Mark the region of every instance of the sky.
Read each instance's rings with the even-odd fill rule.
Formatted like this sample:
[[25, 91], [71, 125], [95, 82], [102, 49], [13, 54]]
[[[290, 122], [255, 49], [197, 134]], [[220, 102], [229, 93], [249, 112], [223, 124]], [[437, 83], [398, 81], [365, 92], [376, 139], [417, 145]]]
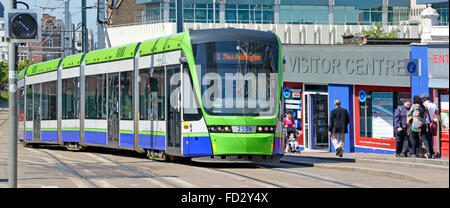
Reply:
[[[64, 4], [65, 0], [21, 0], [29, 5], [31, 9], [36, 9], [44, 14], [49, 14], [56, 17], [58, 19], [64, 21]], [[75, 26], [79, 23], [81, 23], [81, 0], [70, 0], [70, 11], [72, 15], [72, 22]], [[96, 8], [92, 9], [87, 9], [87, 29], [93, 29], [95, 38], [96, 40], [97, 26], [96, 22], [97, 16], [97, 9]], [[92, 6], [97, 3], [97, 0], [86, 0], [86, 6]], [[0, 0], [5, 8], [5, 14], [8, 7], [8, 0]], [[26, 9], [26, 5], [18, 4], [17, 9]], [[41, 7], [50, 8], [55, 8], [53, 9], [44, 9]]]

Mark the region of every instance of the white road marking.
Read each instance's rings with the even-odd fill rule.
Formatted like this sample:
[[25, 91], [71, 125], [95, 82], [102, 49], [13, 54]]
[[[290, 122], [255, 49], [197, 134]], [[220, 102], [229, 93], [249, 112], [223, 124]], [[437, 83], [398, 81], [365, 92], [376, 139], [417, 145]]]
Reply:
[[77, 188], [88, 188], [90, 187], [81, 180], [77, 178], [73, 177], [68, 177], [68, 178], [72, 183], [76, 185]]
[[167, 184], [160, 182], [160, 181], [153, 178], [144, 178], [144, 180], [146, 180], [150, 182], [155, 185], [156, 185], [161, 188], [170, 188], [172, 187]]
[[116, 164], [114, 163], [113, 162], [101, 157], [91, 153], [87, 153], [85, 154], [103, 163]]
[[49, 186], [41, 185], [41, 188], [60, 188], [57, 186]]
[[98, 181], [96, 182], [104, 188], [117, 188], [117, 187], [103, 180]]
[[198, 187], [194, 185], [181, 179], [174, 177], [163, 177], [167, 180], [173, 182], [178, 185], [180, 185], [184, 188], [194, 188]]

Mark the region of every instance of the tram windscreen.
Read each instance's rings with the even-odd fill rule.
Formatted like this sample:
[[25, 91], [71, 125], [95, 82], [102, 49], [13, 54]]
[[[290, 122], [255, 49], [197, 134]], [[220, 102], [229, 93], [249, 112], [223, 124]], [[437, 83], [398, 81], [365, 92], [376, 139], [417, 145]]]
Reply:
[[210, 115], [233, 116], [270, 116], [275, 115], [277, 109], [278, 69], [278, 46], [272, 45], [268, 43], [243, 41], [225, 41], [221, 42], [212, 42], [193, 44], [193, 50], [195, 61], [195, 65], [201, 90], [202, 103], [205, 111]]

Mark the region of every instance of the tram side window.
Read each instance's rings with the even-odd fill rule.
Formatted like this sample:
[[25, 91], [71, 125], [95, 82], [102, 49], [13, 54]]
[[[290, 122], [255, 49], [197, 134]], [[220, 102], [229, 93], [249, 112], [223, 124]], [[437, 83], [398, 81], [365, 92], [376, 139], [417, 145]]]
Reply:
[[164, 67], [157, 67], [152, 70], [148, 69], [141, 69], [139, 75], [139, 104], [140, 120], [165, 120], [165, 98], [164, 75]]
[[78, 119], [79, 117], [79, 94], [80, 96], [79, 89], [79, 78], [77, 77], [73, 77], [75, 78], [71, 78], [62, 80], [62, 119]]
[[183, 78], [184, 82], [183, 91], [183, 120], [186, 121], [193, 121], [200, 120], [202, 116], [197, 100], [196, 94], [194, 90], [193, 89], [192, 80], [188, 70], [187, 66], [184, 66], [184, 70]]
[[121, 72], [120, 77], [120, 95], [121, 93], [120, 106], [121, 120], [132, 120], [133, 116], [133, 74], [130, 70], [129, 72]]
[[50, 82], [42, 83], [41, 100], [42, 100], [41, 105], [41, 119], [44, 120], [56, 120], [57, 118], [56, 113], [57, 115], [57, 83], [56, 81], [52, 81]]
[[26, 120], [28, 121], [32, 121], [33, 119], [33, 92], [32, 85], [28, 85], [27, 87], [26, 85]]
[[106, 73], [101, 75], [96, 75], [86, 76], [86, 97], [85, 101], [86, 111], [86, 119], [106, 119], [106, 106], [107, 102]]

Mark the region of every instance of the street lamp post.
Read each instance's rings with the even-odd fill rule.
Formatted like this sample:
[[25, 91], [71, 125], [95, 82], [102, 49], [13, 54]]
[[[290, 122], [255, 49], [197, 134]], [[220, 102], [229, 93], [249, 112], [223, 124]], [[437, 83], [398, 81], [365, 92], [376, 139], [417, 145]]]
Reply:
[[[17, 43], [8, 42], [8, 46], [9, 48], [8, 52], [9, 60], [8, 64], [9, 76], [9, 134], [9, 142], [8, 147], [9, 151], [8, 172], [8, 188], [17, 188], [17, 135], [18, 131], [17, 124], [18, 117], [17, 112], [17, 73], [16, 69], [17, 49]], [[9, 0], [8, 9], [17, 9], [16, 0]]]

